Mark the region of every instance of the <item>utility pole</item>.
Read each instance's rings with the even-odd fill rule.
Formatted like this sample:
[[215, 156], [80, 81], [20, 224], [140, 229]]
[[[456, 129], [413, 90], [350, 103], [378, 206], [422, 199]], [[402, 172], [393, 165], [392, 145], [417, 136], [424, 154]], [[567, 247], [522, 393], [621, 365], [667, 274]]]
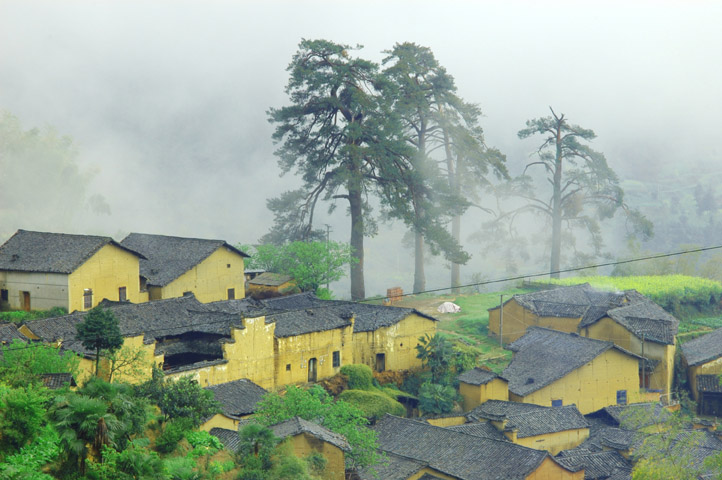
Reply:
[[[326, 230], [326, 246], [327, 254], [328, 256], [329, 248], [329, 243], [331, 227], [329, 224], [325, 224]], [[326, 288], [328, 293], [330, 293], [329, 274], [329, 266], [327, 262], [327, 273], [326, 271], [327, 279]]]
[[500, 347], [503, 348], [503, 299], [504, 295], [502, 293], [500, 296], [500, 314], [499, 335], [499, 339]]
[[645, 338], [645, 334], [642, 334], [642, 343], [641, 347], [643, 361], [642, 362], [642, 386], [646, 391], [646, 359], [644, 355]]

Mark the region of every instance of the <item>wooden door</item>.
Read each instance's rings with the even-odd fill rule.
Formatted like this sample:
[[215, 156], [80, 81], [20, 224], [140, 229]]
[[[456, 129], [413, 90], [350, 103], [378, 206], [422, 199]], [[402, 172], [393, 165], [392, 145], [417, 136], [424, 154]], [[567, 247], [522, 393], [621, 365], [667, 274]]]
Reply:
[[22, 305], [22, 309], [26, 311], [30, 311], [31, 307], [30, 296], [30, 292], [24, 291], [22, 294], [23, 300]]
[[376, 370], [377, 372], [381, 372], [385, 371], [385, 354], [381, 353], [377, 354], [376, 355]]
[[308, 382], [316, 382], [317, 380], [317, 359], [315, 358], [310, 358], [308, 364]]

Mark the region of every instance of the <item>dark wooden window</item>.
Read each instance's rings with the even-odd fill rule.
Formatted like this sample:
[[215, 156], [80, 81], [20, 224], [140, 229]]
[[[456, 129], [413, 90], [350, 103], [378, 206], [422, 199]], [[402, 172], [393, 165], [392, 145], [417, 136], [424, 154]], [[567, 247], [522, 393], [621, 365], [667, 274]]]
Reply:
[[88, 309], [92, 308], [93, 298], [92, 299], [93, 295], [92, 289], [84, 289], [83, 298], [83, 307], [84, 309]]
[[235, 289], [233, 288], [229, 288], [227, 291], [228, 299], [231, 300], [235, 299]]
[[22, 293], [22, 309], [26, 311], [30, 311], [31, 307], [31, 303], [30, 292], [26, 291], [20, 293]]
[[553, 399], [551, 403], [552, 405], [552, 407], [561, 407], [563, 403], [562, 400], [563, 399]]
[[291, 364], [286, 364], [286, 371], [291, 371]]
[[126, 287], [119, 287], [119, 301], [121, 301], [122, 302], [127, 300], [127, 292]]
[[381, 372], [385, 371], [385, 354], [383, 353], [379, 353], [377, 354], [376, 355], [376, 364], [375, 362], [377, 372]]
[[227, 264], [227, 268], [231, 268], [231, 264]]
[[339, 367], [340, 367], [340, 351], [334, 351], [332, 354], [332, 365], [334, 368]]
[[627, 403], [627, 391], [625, 390], [618, 390], [617, 393], [617, 404], [620, 405], [626, 405]]
[[0, 289], [0, 301], [7, 302], [8, 302], [9, 298], [9, 293], [7, 289]]

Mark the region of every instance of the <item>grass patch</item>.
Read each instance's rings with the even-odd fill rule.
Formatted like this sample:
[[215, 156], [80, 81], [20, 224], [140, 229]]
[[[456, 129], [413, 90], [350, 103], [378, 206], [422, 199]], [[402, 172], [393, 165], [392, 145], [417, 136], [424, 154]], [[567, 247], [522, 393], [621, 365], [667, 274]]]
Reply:
[[6, 311], [0, 312], [0, 323], [5, 323], [10, 322], [20, 324], [33, 320], [52, 317], [67, 315], [68, 313], [66, 309], [61, 307], [54, 307], [48, 310], [24, 311], [20, 310], [16, 311]]

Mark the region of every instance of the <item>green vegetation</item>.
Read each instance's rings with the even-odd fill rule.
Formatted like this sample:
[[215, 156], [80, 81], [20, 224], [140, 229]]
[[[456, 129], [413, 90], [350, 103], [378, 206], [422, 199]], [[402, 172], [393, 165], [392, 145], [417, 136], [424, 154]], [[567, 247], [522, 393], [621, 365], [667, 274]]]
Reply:
[[80, 360], [78, 355], [70, 351], [62, 351], [58, 348], [50, 345], [38, 344], [27, 344], [15, 338], [9, 345], [0, 346], [0, 380], [12, 386], [23, 386], [40, 380], [40, 375], [50, 373], [68, 373], [76, 375]]
[[393, 398], [384, 392], [379, 390], [359, 390], [349, 389], [342, 392], [338, 398], [343, 401], [358, 407], [363, 413], [365, 417], [373, 421], [380, 419], [387, 413], [398, 416], [404, 416], [406, 412], [405, 407]]
[[76, 325], [77, 333], [77, 339], [81, 341], [82, 345], [89, 350], [95, 350], [95, 375], [99, 375], [99, 369], [101, 350], [113, 353], [123, 345], [123, 340], [117, 320], [112, 312], [101, 307], [97, 306], [89, 311], [82, 322]]
[[361, 467], [375, 464], [381, 459], [377, 449], [376, 433], [364, 427], [369, 423], [364, 414], [359, 408], [341, 400], [336, 401], [321, 387], [316, 385], [307, 390], [289, 385], [284, 395], [274, 392], [267, 394], [259, 404], [254, 418], [263, 425], [269, 426], [297, 416], [310, 421], [316, 421], [330, 430], [343, 435], [351, 446], [351, 451], [346, 455], [347, 466], [352, 467]]
[[670, 312], [677, 312], [685, 305], [697, 307], [700, 311], [704, 311], [719, 302], [722, 298], [722, 283], [705, 278], [680, 275], [656, 275], [652, 276], [638, 276], [616, 277], [603, 276], [581, 277], [574, 277], [557, 280], [551, 280], [551, 283], [561, 285], [571, 285], [587, 283], [596, 288], [611, 290], [623, 290], [634, 289], [646, 296]]
[[32, 311], [14, 310], [0, 312], [0, 323], [5, 323], [9, 322], [13, 323], [20, 324], [33, 320], [66, 315], [68, 314], [67, 309], [60, 307], [54, 307], [48, 310], [36, 310]]

